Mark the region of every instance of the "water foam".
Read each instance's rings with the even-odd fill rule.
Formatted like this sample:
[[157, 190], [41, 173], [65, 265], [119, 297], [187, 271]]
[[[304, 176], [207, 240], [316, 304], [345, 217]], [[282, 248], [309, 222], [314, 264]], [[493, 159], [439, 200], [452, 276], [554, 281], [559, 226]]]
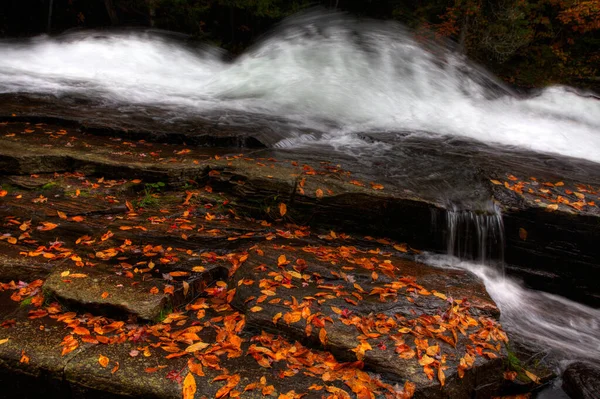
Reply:
[[[265, 39], [233, 61], [225, 61], [223, 53], [214, 48], [196, 48], [149, 32], [110, 33], [86, 32], [66, 35], [58, 38], [38, 37], [25, 42], [0, 41], [0, 93], [42, 93], [60, 96], [77, 94], [111, 103], [162, 106], [183, 114], [213, 111], [238, 110], [286, 118], [299, 125], [326, 133], [320, 140], [353, 146], [367, 145], [350, 138], [355, 132], [412, 130], [464, 137], [481, 141], [582, 158], [600, 162], [600, 100], [565, 87], [551, 87], [527, 99], [514, 95], [492, 77], [439, 45], [424, 44], [400, 25], [372, 21], [360, 22], [339, 14], [310, 14], [290, 20]], [[310, 141], [296, 138], [291, 134], [280, 146], [310, 145]]]

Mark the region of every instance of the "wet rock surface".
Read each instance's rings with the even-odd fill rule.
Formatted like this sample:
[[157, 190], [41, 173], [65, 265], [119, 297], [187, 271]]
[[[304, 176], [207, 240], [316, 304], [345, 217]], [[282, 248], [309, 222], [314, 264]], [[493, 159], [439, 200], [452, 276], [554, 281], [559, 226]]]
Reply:
[[[149, 140], [136, 141], [53, 124], [6, 121], [0, 127], [0, 210], [3, 214], [0, 235], [0, 361], [3, 381], [17, 380], [14, 397], [37, 397], [42, 386], [50, 397], [181, 397], [194, 381], [194, 397], [365, 398], [489, 398], [501, 384], [507, 355], [498, 309], [477, 277], [464, 271], [437, 269], [415, 261], [421, 249], [440, 250], [448, 243], [444, 216], [450, 206], [432, 190], [418, 195], [408, 181], [397, 181], [393, 173], [379, 175], [381, 165], [362, 166], [351, 172], [333, 160], [321, 163], [318, 153], [294, 160], [288, 151], [258, 150], [240, 155], [237, 151], [152, 142], [156, 137], [144, 132], [132, 137]], [[493, 193], [507, 213], [507, 238], [531, 255], [563, 233], [557, 230], [542, 239], [534, 226], [511, 215], [521, 212], [541, 212], [551, 227], [563, 218], [590, 217], [590, 235], [597, 212], [591, 202], [578, 209], [561, 202], [553, 212], [516, 191], [511, 175], [477, 174], [477, 193]], [[590, 257], [579, 259], [586, 265], [594, 254], [581, 243], [570, 243]], [[33, 338], [42, 332], [45, 338], [35, 344]], [[431, 216], [438, 216], [438, 225], [431, 227]], [[567, 252], [553, 252], [564, 258]]]
[[597, 398], [600, 391], [600, 367], [589, 363], [580, 362], [576, 362], [567, 367], [567, 368], [563, 374], [563, 383], [562, 387], [568, 395], [572, 398], [590, 399]]

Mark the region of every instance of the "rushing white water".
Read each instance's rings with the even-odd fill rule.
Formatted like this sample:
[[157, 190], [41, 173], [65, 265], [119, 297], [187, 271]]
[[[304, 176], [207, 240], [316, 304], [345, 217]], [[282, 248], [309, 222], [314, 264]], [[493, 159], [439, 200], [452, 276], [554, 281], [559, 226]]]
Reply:
[[426, 255], [422, 260], [427, 263], [440, 267], [465, 269], [475, 274], [483, 280], [490, 295], [500, 308], [502, 324], [512, 337], [519, 336], [520, 341], [542, 352], [550, 352], [551, 357], [559, 361], [586, 359], [597, 361], [600, 357], [600, 311], [552, 294], [527, 289], [491, 266], [462, 261], [448, 256]]
[[[212, 48], [194, 48], [156, 34], [146, 33], [108, 33], [88, 32], [71, 34], [56, 38], [40, 37], [23, 42], [0, 41], [0, 93], [45, 93], [60, 96], [77, 94], [111, 103], [161, 106], [182, 113], [200, 113], [217, 110], [239, 110], [278, 116], [326, 134], [320, 139], [340, 144], [363, 145], [348, 133], [362, 131], [425, 131], [443, 135], [462, 136], [477, 140], [582, 158], [600, 162], [600, 101], [593, 96], [563, 87], [551, 87], [529, 98], [515, 96], [473, 65], [438, 45], [424, 44], [400, 26], [391, 23], [359, 22], [340, 14], [309, 14], [288, 21], [267, 38], [233, 61], [225, 61], [222, 51]], [[300, 145], [304, 140], [284, 140], [283, 145]]]

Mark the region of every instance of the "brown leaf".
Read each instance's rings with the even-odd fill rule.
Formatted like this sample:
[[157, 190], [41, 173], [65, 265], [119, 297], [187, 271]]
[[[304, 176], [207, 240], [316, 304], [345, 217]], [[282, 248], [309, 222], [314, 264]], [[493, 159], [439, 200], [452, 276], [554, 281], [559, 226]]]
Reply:
[[527, 238], [527, 231], [523, 228], [519, 228], [519, 236], [524, 242]]

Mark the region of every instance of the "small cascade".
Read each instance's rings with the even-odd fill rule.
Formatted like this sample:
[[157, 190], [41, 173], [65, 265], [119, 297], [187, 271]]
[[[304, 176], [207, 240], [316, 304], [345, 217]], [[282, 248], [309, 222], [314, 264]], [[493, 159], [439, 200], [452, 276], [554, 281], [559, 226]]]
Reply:
[[494, 203], [489, 203], [483, 210], [469, 210], [453, 208], [447, 211], [446, 218], [446, 227], [447, 251], [449, 255], [468, 260], [475, 260], [483, 264], [488, 264], [492, 261], [502, 264], [504, 259], [504, 228], [500, 209]]

